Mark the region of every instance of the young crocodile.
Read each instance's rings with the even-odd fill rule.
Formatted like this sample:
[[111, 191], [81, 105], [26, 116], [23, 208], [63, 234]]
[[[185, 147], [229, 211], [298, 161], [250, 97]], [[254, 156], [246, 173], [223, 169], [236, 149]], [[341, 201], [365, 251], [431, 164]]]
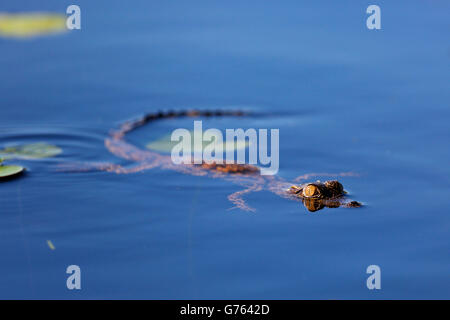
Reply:
[[[125, 167], [115, 164], [104, 163], [100, 164], [85, 164], [81, 170], [87, 170], [95, 169], [122, 174], [133, 173], [149, 169], [157, 168], [172, 170], [186, 174], [225, 179], [245, 188], [231, 194], [227, 198], [238, 208], [248, 211], [255, 211], [255, 209], [249, 206], [244, 199], [244, 195], [254, 192], [265, 190], [269, 191], [281, 197], [302, 202], [309, 211], [316, 211], [326, 207], [333, 208], [341, 206], [348, 207], [358, 207], [362, 205], [355, 201], [348, 202], [345, 198], [345, 192], [341, 184], [336, 181], [328, 181], [322, 184], [320, 182], [306, 184], [298, 186], [288, 182], [277, 176], [261, 175], [257, 166], [243, 164], [229, 164], [203, 163], [199, 165], [195, 164], [174, 164], [170, 156], [147, 150], [143, 150], [132, 144], [125, 139], [127, 134], [132, 131], [154, 121], [164, 119], [188, 117], [222, 117], [226, 116], [241, 117], [247, 114], [241, 111], [212, 111], [191, 110], [187, 111], [175, 111], [151, 113], [136, 120], [127, 122], [121, 125], [119, 129], [113, 130], [104, 142], [106, 148], [113, 154], [136, 164], [130, 167]], [[292, 181], [297, 183], [315, 176], [357, 176], [351, 172], [332, 174], [323, 173], [302, 175]], [[79, 166], [75, 171], [80, 171]]]

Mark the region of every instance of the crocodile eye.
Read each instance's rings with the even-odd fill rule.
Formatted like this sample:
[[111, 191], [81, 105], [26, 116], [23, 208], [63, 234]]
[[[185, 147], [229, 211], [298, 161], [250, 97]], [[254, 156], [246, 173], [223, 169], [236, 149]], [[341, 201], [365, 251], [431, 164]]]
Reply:
[[318, 187], [312, 184], [308, 184], [303, 190], [303, 193], [305, 197], [312, 197], [320, 194], [320, 191]]

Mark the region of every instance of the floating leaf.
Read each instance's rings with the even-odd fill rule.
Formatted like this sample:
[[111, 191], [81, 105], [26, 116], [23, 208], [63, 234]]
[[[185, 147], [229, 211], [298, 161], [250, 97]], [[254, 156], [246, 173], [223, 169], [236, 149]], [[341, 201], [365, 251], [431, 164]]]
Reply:
[[[155, 151], [166, 153], [171, 153], [173, 147], [181, 142], [178, 141], [171, 141], [171, 133], [153, 142], [148, 143], [145, 148]], [[249, 141], [245, 141], [237, 140], [233, 147], [233, 143], [228, 143], [228, 144], [224, 141], [222, 144], [223, 151], [232, 150], [239, 150], [247, 148], [249, 145]], [[191, 139], [191, 152], [202, 151], [205, 147], [211, 143], [210, 141], [202, 143], [201, 150], [199, 147], [195, 148], [194, 141], [194, 131], [190, 131]]]
[[47, 244], [51, 250], [55, 250], [55, 246], [53, 244], [51, 240], [47, 240]]
[[0, 165], [0, 179], [3, 178], [10, 177], [18, 174], [22, 172], [23, 172], [24, 168], [20, 166], [10, 165]]
[[23, 38], [49, 34], [58, 32], [62, 32], [66, 30], [66, 16], [59, 14], [31, 12], [33, 13], [20, 13], [16, 14], [0, 13], [0, 36]]
[[28, 160], [52, 157], [62, 153], [62, 149], [56, 146], [47, 144], [42, 142], [40, 143], [36, 143], [25, 145], [13, 147], [8, 147], [0, 151], [0, 157], [7, 159], [24, 159]]

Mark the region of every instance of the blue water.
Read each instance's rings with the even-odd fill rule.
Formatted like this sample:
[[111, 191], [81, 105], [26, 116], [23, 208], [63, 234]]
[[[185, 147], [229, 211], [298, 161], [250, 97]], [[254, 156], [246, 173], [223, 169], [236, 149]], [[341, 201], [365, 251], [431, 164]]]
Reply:
[[[139, 1], [76, 1], [82, 11], [82, 30], [24, 40], [0, 38], [0, 147], [42, 141], [62, 147], [64, 153], [52, 159], [10, 161], [27, 167], [27, 173], [18, 179], [0, 183], [0, 298], [41, 299], [119, 298], [158, 299], [347, 299], [450, 298], [449, 125], [450, 78], [449, 1], [376, 1], [382, 12], [382, 30], [370, 31], [365, 25], [367, 1], [289, 1], [264, 3], [260, 1]], [[365, 204], [361, 209], [335, 208], [309, 213], [302, 205], [264, 191], [244, 197], [257, 212], [234, 211], [226, 196], [242, 188], [226, 181], [155, 169], [128, 175], [100, 172], [57, 172], [59, 163], [108, 162], [127, 165], [125, 160], [114, 157], [103, 145], [108, 133], [125, 120], [149, 112], [173, 108], [234, 109], [243, 107], [271, 117], [222, 120], [222, 128], [280, 128], [280, 176], [288, 180], [310, 172], [338, 173], [352, 171], [360, 176], [339, 178], [352, 198]], [[173, 123], [164, 121], [131, 134], [129, 139], [141, 147], [179, 126], [192, 128], [192, 120]], [[56, 1], [14, 1], [0, 4], [0, 11], [44, 11], [65, 13], [67, 4]], [[82, 274], [82, 290], [66, 289], [66, 267], [79, 264]], [[366, 289], [366, 267], [373, 264], [381, 267], [381, 290]]]

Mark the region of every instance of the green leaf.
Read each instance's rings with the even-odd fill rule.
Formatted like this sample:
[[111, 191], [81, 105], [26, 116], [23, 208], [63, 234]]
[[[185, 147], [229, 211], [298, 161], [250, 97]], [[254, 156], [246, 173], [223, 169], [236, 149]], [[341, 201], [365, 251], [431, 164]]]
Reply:
[[8, 147], [0, 151], [0, 157], [7, 159], [24, 159], [28, 160], [45, 158], [49, 157], [53, 157], [61, 153], [62, 153], [62, 149], [56, 146], [47, 144], [42, 142], [40, 143], [36, 143], [25, 145], [13, 147]]
[[12, 176], [16, 175], [20, 173], [24, 170], [24, 168], [20, 166], [10, 165], [0, 165], [0, 178], [3, 178]]
[[[146, 145], [146, 148], [155, 151], [166, 153], [171, 153], [173, 147], [181, 142], [178, 141], [171, 141], [171, 133], [155, 141], [151, 142]], [[235, 141], [235, 144], [230, 143], [228, 144], [224, 141], [222, 145], [224, 152], [230, 149], [239, 150], [247, 148], [249, 145], [249, 141]], [[194, 131], [190, 131], [191, 139], [191, 152], [197, 151], [201, 151], [208, 145], [213, 142], [202, 142], [202, 150], [196, 150], [200, 148], [195, 148], [193, 140], [194, 135]]]

